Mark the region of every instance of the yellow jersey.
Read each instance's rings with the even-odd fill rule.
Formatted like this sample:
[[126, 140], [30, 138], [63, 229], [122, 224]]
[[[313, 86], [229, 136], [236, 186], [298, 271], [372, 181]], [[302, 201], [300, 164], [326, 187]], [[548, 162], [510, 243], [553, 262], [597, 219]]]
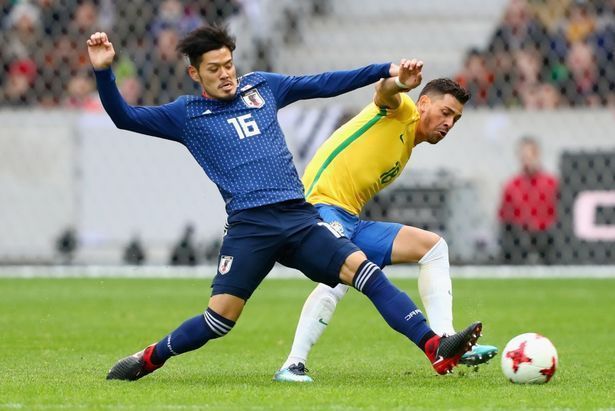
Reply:
[[415, 104], [407, 94], [401, 93], [401, 105], [395, 110], [377, 107], [374, 103], [369, 104], [356, 116], [336, 130], [328, 140], [322, 144], [308, 165], [302, 178], [307, 200], [313, 204], [326, 204], [338, 206], [353, 214], [358, 215], [367, 202], [377, 193], [397, 178], [409, 160], [414, 144], [416, 128], [419, 118], [418, 111]]

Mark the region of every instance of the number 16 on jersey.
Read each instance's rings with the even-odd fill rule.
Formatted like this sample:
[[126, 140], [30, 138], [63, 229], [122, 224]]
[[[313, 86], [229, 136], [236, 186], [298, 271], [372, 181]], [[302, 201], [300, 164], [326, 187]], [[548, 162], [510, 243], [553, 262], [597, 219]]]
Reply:
[[238, 135], [241, 140], [247, 137], [250, 137], [261, 134], [256, 121], [253, 119], [251, 114], [244, 115], [228, 119], [227, 122], [233, 126]]

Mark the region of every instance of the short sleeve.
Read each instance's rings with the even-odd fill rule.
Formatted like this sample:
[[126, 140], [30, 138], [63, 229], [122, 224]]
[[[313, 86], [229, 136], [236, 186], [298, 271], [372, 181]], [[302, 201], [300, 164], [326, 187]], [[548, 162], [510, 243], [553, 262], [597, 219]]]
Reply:
[[404, 123], [410, 123], [418, 120], [419, 117], [418, 110], [413, 100], [405, 93], [400, 93], [401, 103], [399, 107], [393, 110], [387, 110], [387, 117], [397, 120]]

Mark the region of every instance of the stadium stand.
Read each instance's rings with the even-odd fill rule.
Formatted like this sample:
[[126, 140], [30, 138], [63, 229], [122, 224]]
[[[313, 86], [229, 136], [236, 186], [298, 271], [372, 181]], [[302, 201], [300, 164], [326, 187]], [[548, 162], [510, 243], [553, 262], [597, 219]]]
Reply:
[[[519, 139], [528, 133], [540, 139], [545, 169], [559, 176], [561, 182], [552, 261], [564, 264], [615, 264], [614, 192], [615, 158], [613, 140], [615, 93], [615, 0], [521, 0], [412, 2], [397, 0], [382, 2], [347, 0], [224, 0], [190, 1], [168, 0], [117, 2], [110, 0], [19, 0], [0, 4], [0, 195], [0, 264], [46, 264], [51, 263], [120, 264], [126, 244], [137, 236], [150, 265], [167, 264], [172, 246], [186, 226], [192, 224], [199, 261], [210, 262], [211, 248], [220, 237], [225, 216], [219, 194], [180, 146], [117, 131], [104, 113], [98, 99], [84, 43], [91, 30], [108, 30], [119, 56], [114, 67], [122, 94], [130, 104], [161, 104], [198, 90], [185, 74], [185, 63], [175, 52], [175, 44], [185, 33], [204, 23], [228, 24], [239, 39], [235, 57], [240, 74], [256, 69], [303, 74], [412, 57], [425, 60], [425, 78], [452, 77], [471, 90], [474, 95], [453, 134], [436, 147], [418, 147], [400, 181], [373, 201], [367, 209], [369, 218], [395, 220], [439, 231], [448, 239], [454, 264], [500, 264], [497, 210], [502, 185], [518, 169], [514, 150]], [[371, 99], [372, 89], [368, 87], [329, 101], [310, 101], [283, 109], [279, 114], [299, 171], [335, 127]], [[56, 251], [57, 239], [68, 229], [74, 227], [77, 245], [69, 260]], [[175, 182], [179, 179], [188, 182], [181, 188]]]

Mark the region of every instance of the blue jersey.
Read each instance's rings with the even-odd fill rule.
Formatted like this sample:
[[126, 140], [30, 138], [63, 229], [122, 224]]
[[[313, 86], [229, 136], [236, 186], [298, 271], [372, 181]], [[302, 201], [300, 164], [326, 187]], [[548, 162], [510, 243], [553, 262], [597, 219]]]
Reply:
[[277, 118], [277, 110], [297, 100], [335, 96], [375, 82], [381, 78], [389, 76], [390, 63], [368, 66], [355, 70], [331, 72], [310, 76], [288, 76], [271, 73], [258, 72], [247, 74], [239, 79], [236, 97], [229, 101], [213, 99], [200, 96], [182, 96], [173, 102], [162, 106], [142, 107], [129, 106], [122, 98], [115, 84], [115, 79], [111, 69], [95, 71], [99, 93], [105, 109], [118, 128], [172, 140], [184, 144], [208, 176], [217, 186], [226, 204], [226, 213], [290, 200], [304, 198], [304, 190]]

